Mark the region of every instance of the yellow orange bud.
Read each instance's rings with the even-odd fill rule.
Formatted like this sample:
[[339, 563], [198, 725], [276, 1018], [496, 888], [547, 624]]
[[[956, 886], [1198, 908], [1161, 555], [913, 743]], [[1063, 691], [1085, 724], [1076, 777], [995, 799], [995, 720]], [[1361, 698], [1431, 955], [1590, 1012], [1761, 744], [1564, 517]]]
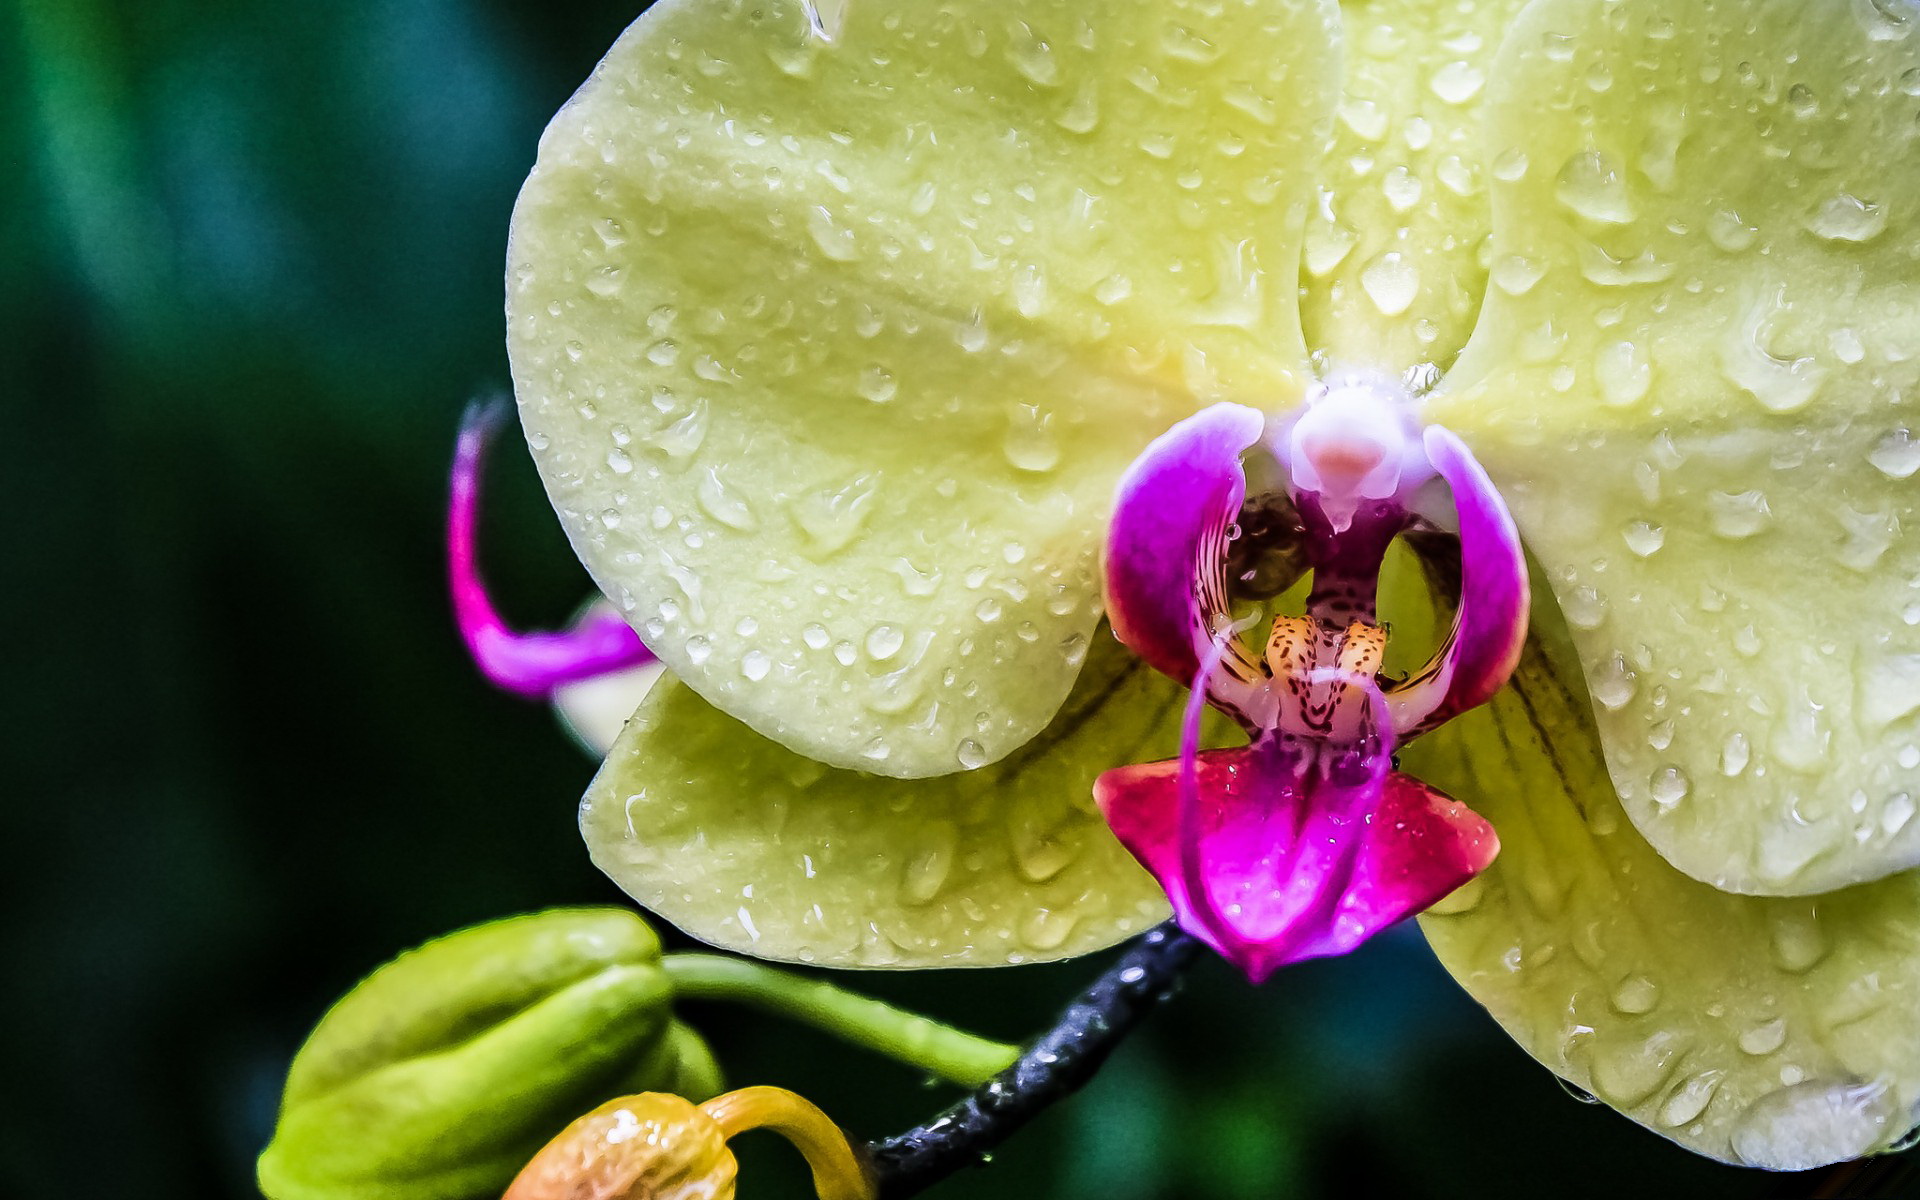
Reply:
[[820, 1200], [875, 1200], [874, 1181], [847, 1137], [820, 1109], [792, 1092], [772, 1087], [751, 1087], [729, 1093], [697, 1106], [674, 1094], [644, 1093], [609, 1102], [573, 1122], [524, 1167], [502, 1200], [733, 1200], [737, 1163], [726, 1143], [732, 1135], [754, 1128], [769, 1128], [790, 1140], [808, 1161]]
[[735, 1195], [736, 1162], [720, 1125], [690, 1101], [668, 1093], [644, 1093], [614, 1100], [575, 1120], [526, 1165], [505, 1193], [504, 1200], [728, 1200]]

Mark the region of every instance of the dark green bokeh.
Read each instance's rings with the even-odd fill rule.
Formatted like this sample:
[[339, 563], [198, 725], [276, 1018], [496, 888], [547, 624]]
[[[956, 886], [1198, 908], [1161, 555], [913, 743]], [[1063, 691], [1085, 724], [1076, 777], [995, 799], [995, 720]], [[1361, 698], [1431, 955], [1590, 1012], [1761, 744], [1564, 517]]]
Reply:
[[[288, 1058], [330, 1000], [393, 953], [457, 925], [539, 906], [620, 899], [588, 863], [574, 827], [574, 803], [592, 769], [544, 713], [486, 690], [463, 662], [439, 577], [443, 476], [458, 412], [471, 397], [505, 387], [500, 276], [508, 211], [543, 124], [632, 15], [636, 0], [340, 0], [324, 6], [177, 0], [7, 0], [0, 12], [0, 490], [8, 613], [3, 959], [0, 1197], [247, 1197]], [[1371, 1184], [1399, 1197], [1796, 1196], [1832, 1180], [1775, 1178], [1710, 1165], [1563, 1093], [1446, 980], [1410, 930], [1343, 962], [1304, 965], [1256, 992], [1213, 962], [1090, 1089], [940, 1193], [950, 1197], [1342, 1196]], [[727, 1010], [695, 1010], [736, 1081], [795, 1086], [858, 1132], [892, 1133], [952, 1095], [803, 1031]], [[559, 620], [585, 589], [523, 456], [507, 454], [492, 482], [485, 553], [505, 607], [527, 622]], [[856, 978], [854, 983], [1005, 1037], [1029, 1033], [1094, 966]], [[743, 1142], [747, 1199], [801, 1194], [802, 1171], [771, 1139]], [[1885, 1167], [1845, 1192], [1900, 1193]]]

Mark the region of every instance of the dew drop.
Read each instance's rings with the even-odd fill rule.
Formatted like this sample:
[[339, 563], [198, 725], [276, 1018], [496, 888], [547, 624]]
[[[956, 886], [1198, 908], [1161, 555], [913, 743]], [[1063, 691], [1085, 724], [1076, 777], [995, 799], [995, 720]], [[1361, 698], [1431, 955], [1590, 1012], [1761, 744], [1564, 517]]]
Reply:
[[963, 770], [974, 770], [986, 765], [988, 760], [984, 748], [974, 739], [964, 739], [959, 744], [956, 751], [956, 759]]
[[1678, 767], [1668, 766], [1657, 769], [1649, 779], [1649, 797], [1664, 809], [1671, 808], [1684, 799], [1690, 791], [1691, 782], [1687, 774]]
[[746, 651], [742, 657], [740, 666], [742, 675], [751, 682], [758, 682], [766, 678], [772, 668], [772, 660], [766, 653], [757, 649]]
[[1555, 1076], [1556, 1081], [1563, 1092], [1578, 1103], [1589, 1105], [1595, 1105], [1600, 1103], [1599, 1098], [1592, 1093], [1559, 1076]]
[[1006, 56], [1009, 62], [1022, 76], [1038, 86], [1050, 88], [1059, 84], [1060, 70], [1052, 45], [1037, 35], [1026, 22], [1014, 21]]
[[1758, 229], [1746, 223], [1739, 213], [1731, 210], [1719, 210], [1708, 219], [1707, 226], [1708, 237], [1718, 248], [1729, 253], [1740, 253], [1752, 247], [1758, 237]]
[[1516, 182], [1525, 176], [1530, 164], [1528, 156], [1517, 148], [1509, 148], [1494, 159], [1491, 169], [1494, 178], [1504, 182]]
[[806, 549], [810, 557], [818, 559], [834, 554], [846, 547], [859, 532], [874, 505], [877, 492], [877, 480], [872, 474], [863, 474], [840, 486], [822, 488], [796, 499], [789, 507], [789, 514], [804, 536]]
[[1630, 975], [1614, 989], [1610, 999], [1611, 1006], [1622, 1015], [1640, 1015], [1651, 1011], [1658, 1005], [1659, 993], [1657, 985], [1650, 979], [1641, 975]]
[[823, 206], [813, 206], [807, 210], [806, 223], [808, 232], [823, 254], [834, 261], [849, 262], [857, 259], [858, 253], [853, 230], [837, 222], [832, 212]]
[[1662, 548], [1665, 538], [1665, 531], [1662, 526], [1643, 520], [1638, 520], [1628, 524], [1623, 531], [1623, 538], [1630, 550], [1636, 555], [1642, 558], [1650, 557]]
[[1869, 463], [1891, 479], [1905, 480], [1920, 470], [1920, 440], [1916, 440], [1909, 429], [1903, 427], [1894, 430], [1882, 437], [1868, 456]]
[[1213, 326], [1235, 326], [1248, 329], [1257, 328], [1265, 308], [1263, 274], [1255, 263], [1252, 239], [1236, 240], [1223, 237], [1216, 241], [1214, 259], [1215, 288], [1211, 297], [1195, 316], [1196, 323]]
[[697, 401], [689, 412], [657, 432], [647, 435], [643, 440], [675, 461], [685, 461], [696, 453], [704, 440], [709, 422], [709, 411], [705, 401]]
[[1633, 341], [1617, 341], [1602, 347], [1595, 359], [1595, 378], [1605, 402], [1616, 407], [1625, 407], [1636, 403], [1649, 393], [1651, 382], [1651, 366], [1643, 349]]
[[975, 308], [969, 319], [956, 326], [955, 339], [960, 348], [969, 353], [977, 353], [986, 347], [989, 339], [983, 312]]
[[957, 850], [958, 832], [952, 822], [941, 820], [915, 822], [917, 832], [903, 874], [901, 889], [902, 900], [911, 905], [927, 904], [936, 898], [944, 887], [952, 869]]
[[1563, 613], [1572, 625], [1581, 629], [1595, 629], [1605, 622], [1607, 611], [1607, 603], [1597, 590], [1591, 586], [1583, 585], [1570, 590], [1563, 604]]
[[1708, 495], [1709, 520], [1714, 532], [1727, 539], [1745, 539], [1761, 533], [1771, 524], [1772, 516], [1767, 497], [1757, 489], [1738, 493], [1714, 491]]
[[1418, 294], [1419, 278], [1417, 268], [1399, 251], [1389, 251], [1374, 259], [1361, 273], [1361, 284], [1376, 308], [1384, 316], [1397, 316], [1407, 311]]
[[1723, 775], [1734, 778], [1744, 772], [1751, 758], [1751, 746], [1748, 737], [1743, 733], [1735, 731], [1729, 734], [1722, 745], [1720, 760], [1720, 769]]
[[1703, 1113], [1715, 1094], [1723, 1077], [1723, 1071], [1705, 1071], [1692, 1076], [1682, 1082], [1663, 1103], [1659, 1110], [1657, 1119], [1663, 1127], [1674, 1128], [1693, 1122]]
[[1880, 823], [1883, 833], [1890, 837], [1899, 833], [1911, 820], [1916, 810], [1916, 803], [1909, 794], [1902, 792], [1889, 797], [1881, 806]]
[[1790, 901], [1779, 901], [1770, 913], [1770, 942], [1773, 959], [1783, 970], [1793, 973], [1802, 973], [1809, 970], [1825, 958], [1831, 948], [1813, 908], [1796, 906]]
[[1590, 677], [1589, 686], [1593, 698], [1609, 711], [1617, 710], [1625, 706], [1633, 697], [1637, 689], [1636, 677], [1625, 661], [1624, 655], [1617, 654], [1597, 665]]
[[1082, 135], [1090, 133], [1098, 126], [1099, 118], [1098, 93], [1090, 80], [1078, 87], [1069, 103], [1055, 119], [1055, 123], [1069, 132]]
[[884, 661], [893, 657], [904, 645], [904, 633], [894, 625], [880, 624], [870, 629], [865, 638], [865, 647], [868, 657], [875, 661]]
[[749, 532], [757, 528], [758, 523], [748, 502], [723, 481], [715, 468], [708, 468], [702, 474], [696, 487], [696, 497], [703, 510], [722, 524], [739, 531]]
[[1883, 205], [1864, 201], [1848, 193], [1839, 193], [1824, 202], [1809, 221], [1808, 228], [1819, 237], [1830, 240], [1860, 243], [1872, 240], [1887, 228], [1887, 216]]
[[1504, 255], [1494, 263], [1490, 271], [1490, 276], [1495, 285], [1508, 294], [1515, 296], [1523, 295], [1532, 289], [1544, 275], [1546, 270], [1544, 263], [1518, 255]]
[[1019, 470], [1038, 473], [1052, 470], [1060, 462], [1062, 450], [1053, 431], [1053, 416], [1036, 405], [1017, 403], [1010, 406], [1009, 423], [1002, 441], [1003, 452], [1008, 462]]
[[1799, 1171], [1860, 1157], [1887, 1141], [1892, 1131], [1905, 1125], [1898, 1098], [1887, 1084], [1847, 1081], [1813, 1080], [1787, 1086], [1763, 1096], [1749, 1104], [1731, 1133], [1731, 1148], [1745, 1165], [1776, 1171]]
[[1556, 194], [1562, 204], [1579, 216], [1600, 224], [1626, 224], [1634, 218], [1634, 211], [1621, 174], [1613, 162], [1597, 150], [1590, 150], [1573, 156], [1565, 163], [1556, 180]]
[[1078, 922], [1078, 916], [1071, 911], [1037, 908], [1021, 921], [1020, 932], [1021, 940], [1029, 947], [1044, 952], [1051, 952], [1063, 945]]
[[1045, 311], [1047, 303], [1047, 282], [1045, 274], [1039, 266], [1028, 264], [1016, 271], [1012, 284], [1012, 292], [1017, 311], [1023, 316], [1031, 319], [1039, 316]]
[[865, 400], [877, 404], [883, 404], [892, 401], [898, 393], [898, 383], [891, 371], [880, 365], [870, 365], [862, 370], [857, 387], [859, 393]]
[[1442, 66], [1432, 76], [1429, 85], [1434, 94], [1447, 103], [1458, 105], [1472, 100], [1482, 89], [1486, 81], [1485, 71], [1468, 61], [1454, 61]]
[[1324, 278], [1337, 268], [1351, 252], [1358, 240], [1355, 234], [1339, 224], [1329, 215], [1311, 220], [1305, 232], [1303, 251], [1303, 263], [1308, 273], [1316, 278]]
[[1388, 171], [1382, 181], [1382, 190], [1391, 208], [1397, 213], [1405, 213], [1419, 202], [1423, 188], [1421, 179], [1402, 164]]
[[1776, 1018], [1752, 1027], [1742, 1032], [1737, 1039], [1738, 1047], [1746, 1054], [1758, 1057], [1774, 1053], [1784, 1044], [1787, 1030], [1785, 1018]]

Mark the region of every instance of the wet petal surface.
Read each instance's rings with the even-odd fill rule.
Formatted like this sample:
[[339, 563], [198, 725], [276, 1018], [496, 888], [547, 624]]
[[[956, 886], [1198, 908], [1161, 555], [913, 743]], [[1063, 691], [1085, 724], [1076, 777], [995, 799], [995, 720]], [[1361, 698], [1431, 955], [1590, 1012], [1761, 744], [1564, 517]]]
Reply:
[[524, 424], [552, 498], [591, 573], [677, 676], [764, 734], [826, 762], [899, 776], [931, 775], [1000, 759], [1043, 728], [1066, 695], [1099, 608], [1096, 557], [1114, 481], [1152, 436], [1213, 400], [1241, 398], [1271, 410], [1292, 403], [1306, 382], [1295, 292], [1300, 236], [1338, 84], [1337, 12], [1329, 0], [1090, 6], [1053, 0], [989, 6], [667, 0], [635, 24], [549, 129], [516, 213], [509, 267], [509, 344]]
[[1176, 749], [1183, 691], [1132, 657], [1102, 629], [1073, 693], [1050, 728], [1010, 759], [978, 771], [909, 782], [826, 767], [757, 735], [670, 679], [659, 683], [618, 741], [582, 805], [582, 827], [596, 863], [641, 904], [706, 942], [761, 957], [841, 966], [901, 968], [999, 964], [1071, 957], [1104, 947], [1165, 918], [1167, 905], [1157, 885], [1110, 833], [1091, 799], [1094, 778], [1117, 758], [1165, 756]]
[[1490, 227], [1488, 178], [1509, 165], [1490, 158], [1483, 130], [1488, 75], [1505, 31], [1526, 0], [1367, 0], [1341, 8], [1348, 65], [1333, 143], [1304, 245], [1302, 314], [1309, 347], [1335, 367], [1360, 366], [1395, 373], [1427, 364], [1446, 369], [1465, 343], [1488, 282], [1483, 246]]
[[1920, 546], [1914, 540], [1920, 385], [1920, 153], [1920, 36], [1904, 8], [1720, 1], [1693, 6], [1683, 24], [1663, 4], [1541, 0], [1516, 24], [1489, 85], [1491, 145], [1525, 171], [1494, 181], [1493, 272], [1509, 268], [1524, 287], [1494, 288], [1468, 350], [1428, 407], [1428, 417], [1458, 431], [1500, 487], [1572, 624], [1614, 782], [1635, 825], [1683, 872], [1733, 890], [1789, 894], [1819, 892], [1920, 863], [1920, 823], [1911, 821], [1920, 784]]
[[1880, 1149], [1906, 1133], [1920, 1100], [1920, 954], [1920, 874], [1908, 872], [1818, 897], [1753, 897], [1722, 892], [1676, 871], [1635, 831], [1610, 785], [1571, 645], [1529, 645], [1512, 688], [1408, 749], [1405, 769], [1473, 798], [1498, 831], [1503, 850], [1490, 869], [1422, 917], [1422, 926], [1441, 961], [1525, 1049], [1557, 1073], [1649, 1128], [1693, 1150], [1722, 1160], [1775, 1169], [1805, 1169]]

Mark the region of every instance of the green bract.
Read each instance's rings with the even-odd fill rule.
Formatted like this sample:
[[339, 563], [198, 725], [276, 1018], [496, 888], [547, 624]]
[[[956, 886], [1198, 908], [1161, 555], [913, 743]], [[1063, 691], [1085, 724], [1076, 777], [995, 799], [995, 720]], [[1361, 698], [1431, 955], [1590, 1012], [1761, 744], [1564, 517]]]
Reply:
[[1920, 1086], [1914, 1039], [1920, 848], [1920, 555], [1913, 538], [1920, 358], [1920, 38], [1911, 9], [1874, 0], [1435, 0], [996, 4], [667, 0], [632, 27], [549, 131], [516, 215], [509, 281], [510, 345], [528, 438], [582, 558], [684, 685], [660, 688], [621, 738], [583, 814], [596, 857], [635, 896], [702, 936], [763, 955], [869, 965], [997, 962], [1078, 952], [1117, 938], [1160, 910], [1149, 887], [1085, 805], [1096, 771], [1170, 748], [1172, 691], [1125, 667], [1099, 631], [1093, 555], [1119, 471], [1171, 422], [1221, 398], [1281, 412], [1319, 375], [1348, 367], [1401, 374], [1492, 473], [1541, 567], [1539, 637], [1511, 694], [1426, 738], [1408, 762], [1494, 819], [1504, 858], [1426, 923], [1444, 959], [1533, 1053], [1606, 1100], [1706, 1154], [1784, 1168], [1881, 1148], [1910, 1125]]
[[711, 1057], [696, 1033], [671, 1019], [658, 939], [637, 916], [617, 909], [555, 910], [483, 925], [430, 942], [377, 970], [330, 1009], [290, 1066], [275, 1136], [258, 1163], [260, 1187], [273, 1200], [463, 1200], [497, 1194], [535, 1151], [583, 1110], [614, 1096], [638, 1090], [686, 1091], [701, 1099], [719, 1086]]

